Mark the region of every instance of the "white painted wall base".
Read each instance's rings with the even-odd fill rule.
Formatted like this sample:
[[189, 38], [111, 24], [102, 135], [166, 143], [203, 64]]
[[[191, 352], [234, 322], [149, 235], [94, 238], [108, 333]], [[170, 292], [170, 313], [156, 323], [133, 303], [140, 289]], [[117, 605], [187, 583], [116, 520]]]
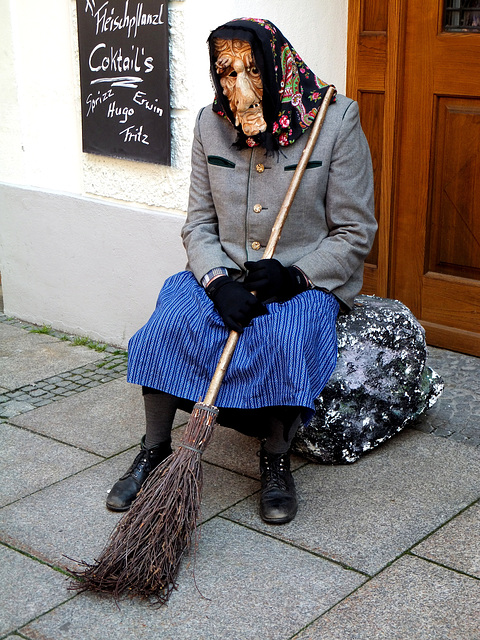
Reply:
[[166, 277], [184, 268], [186, 260], [179, 233], [185, 216], [107, 203], [94, 199], [0, 184], [0, 254], [2, 258], [2, 280], [6, 315], [116, 345], [126, 347], [129, 337], [146, 322], [154, 308], [158, 293]]

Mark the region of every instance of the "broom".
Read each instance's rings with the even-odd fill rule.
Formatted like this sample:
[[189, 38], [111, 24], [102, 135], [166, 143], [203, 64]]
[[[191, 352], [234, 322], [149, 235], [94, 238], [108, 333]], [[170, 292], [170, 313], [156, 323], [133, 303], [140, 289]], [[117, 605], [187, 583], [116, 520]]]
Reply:
[[[172, 591], [176, 588], [176, 580], [182, 558], [189, 552], [193, 540], [197, 541], [197, 520], [199, 515], [203, 477], [201, 456], [212, 436], [218, 411], [214, 404], [227, 369], [232, 357], [240, 334], [235, 331], [231, 331], [203, 402], [198, 402], [194, 407], [179, 447], [150, 474], [130, 509], [119, 522], [113, 531], [107, 544], [94, 564], [83, 562], [77, 563], [85, 569], [71, 573], [81, 581], [72, 584], [71, 588], [81, 591], [91, 591], [109, 593], [117, 599], [123, 594], [151, 599], [154, 603], [166, 604]], [[272, 230], [263, 258], [271, 258], [280, 237], [283, 226], [323, 124], [329, 104], [335, 92], [334, 87], [330, 86], [326, 93], [311, 132]]]

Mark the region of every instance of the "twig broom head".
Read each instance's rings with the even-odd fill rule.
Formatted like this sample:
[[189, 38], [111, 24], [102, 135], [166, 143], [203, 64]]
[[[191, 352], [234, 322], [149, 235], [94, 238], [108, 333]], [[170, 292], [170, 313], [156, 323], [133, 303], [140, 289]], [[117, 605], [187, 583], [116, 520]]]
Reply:
[[212, 436], [218, 410], [212, 405], [196, 403], [178, 449], [158, 466], [150, 475], [129, 510], [118, 523], [113, 531], [107, 544], [94, 564], [78, 562], [83, 569], [72, 573], [79, 581], [72, 584], [71, 588], [81, 591], [92, 591], [112, 594], [117, 600], [121, 595], [139, 596], [164, 605], [167, 601], [172, 591], [176, 588], [176, 580], [182, 557], [188, 552], [195, 537], [200, 507], [203, 478], [201, 456]]

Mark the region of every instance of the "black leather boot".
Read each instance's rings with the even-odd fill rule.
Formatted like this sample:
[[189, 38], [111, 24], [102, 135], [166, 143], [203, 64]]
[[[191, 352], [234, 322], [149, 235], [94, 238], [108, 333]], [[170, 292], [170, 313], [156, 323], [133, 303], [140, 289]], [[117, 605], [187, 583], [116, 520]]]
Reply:
[[291, 521], [296, 515], [298, 506], [294, 482], [290, 469], [290, 456], [288, 452], [283, 454], [269, 454], [262, 445], [260, 452], [261, 491], [260, 502], [260, 514], [262, 519], [269, 524], [282, 524]]
[[144, 446], [145, 436], [141, 440], [141, 450], [135, 458], [132, 464], [125, 474], [114, 484], [108, 495], [106, 502], [107, 508], [113, 511], [127, 511], [138, 493], [141, 487], [152, 470], [172, 453], [171, 445], [170, 441], [157, 445], [149, 450]]

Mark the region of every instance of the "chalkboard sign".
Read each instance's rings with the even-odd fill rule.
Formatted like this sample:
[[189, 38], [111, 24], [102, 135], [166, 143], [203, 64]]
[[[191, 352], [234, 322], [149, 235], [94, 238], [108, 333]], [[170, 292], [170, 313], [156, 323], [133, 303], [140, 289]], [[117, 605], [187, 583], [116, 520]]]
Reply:
[[90, 153], [170, 165], [170, 126], [167, 0], [77, 0], [77, 5], [82, 111], [83, 151]]

